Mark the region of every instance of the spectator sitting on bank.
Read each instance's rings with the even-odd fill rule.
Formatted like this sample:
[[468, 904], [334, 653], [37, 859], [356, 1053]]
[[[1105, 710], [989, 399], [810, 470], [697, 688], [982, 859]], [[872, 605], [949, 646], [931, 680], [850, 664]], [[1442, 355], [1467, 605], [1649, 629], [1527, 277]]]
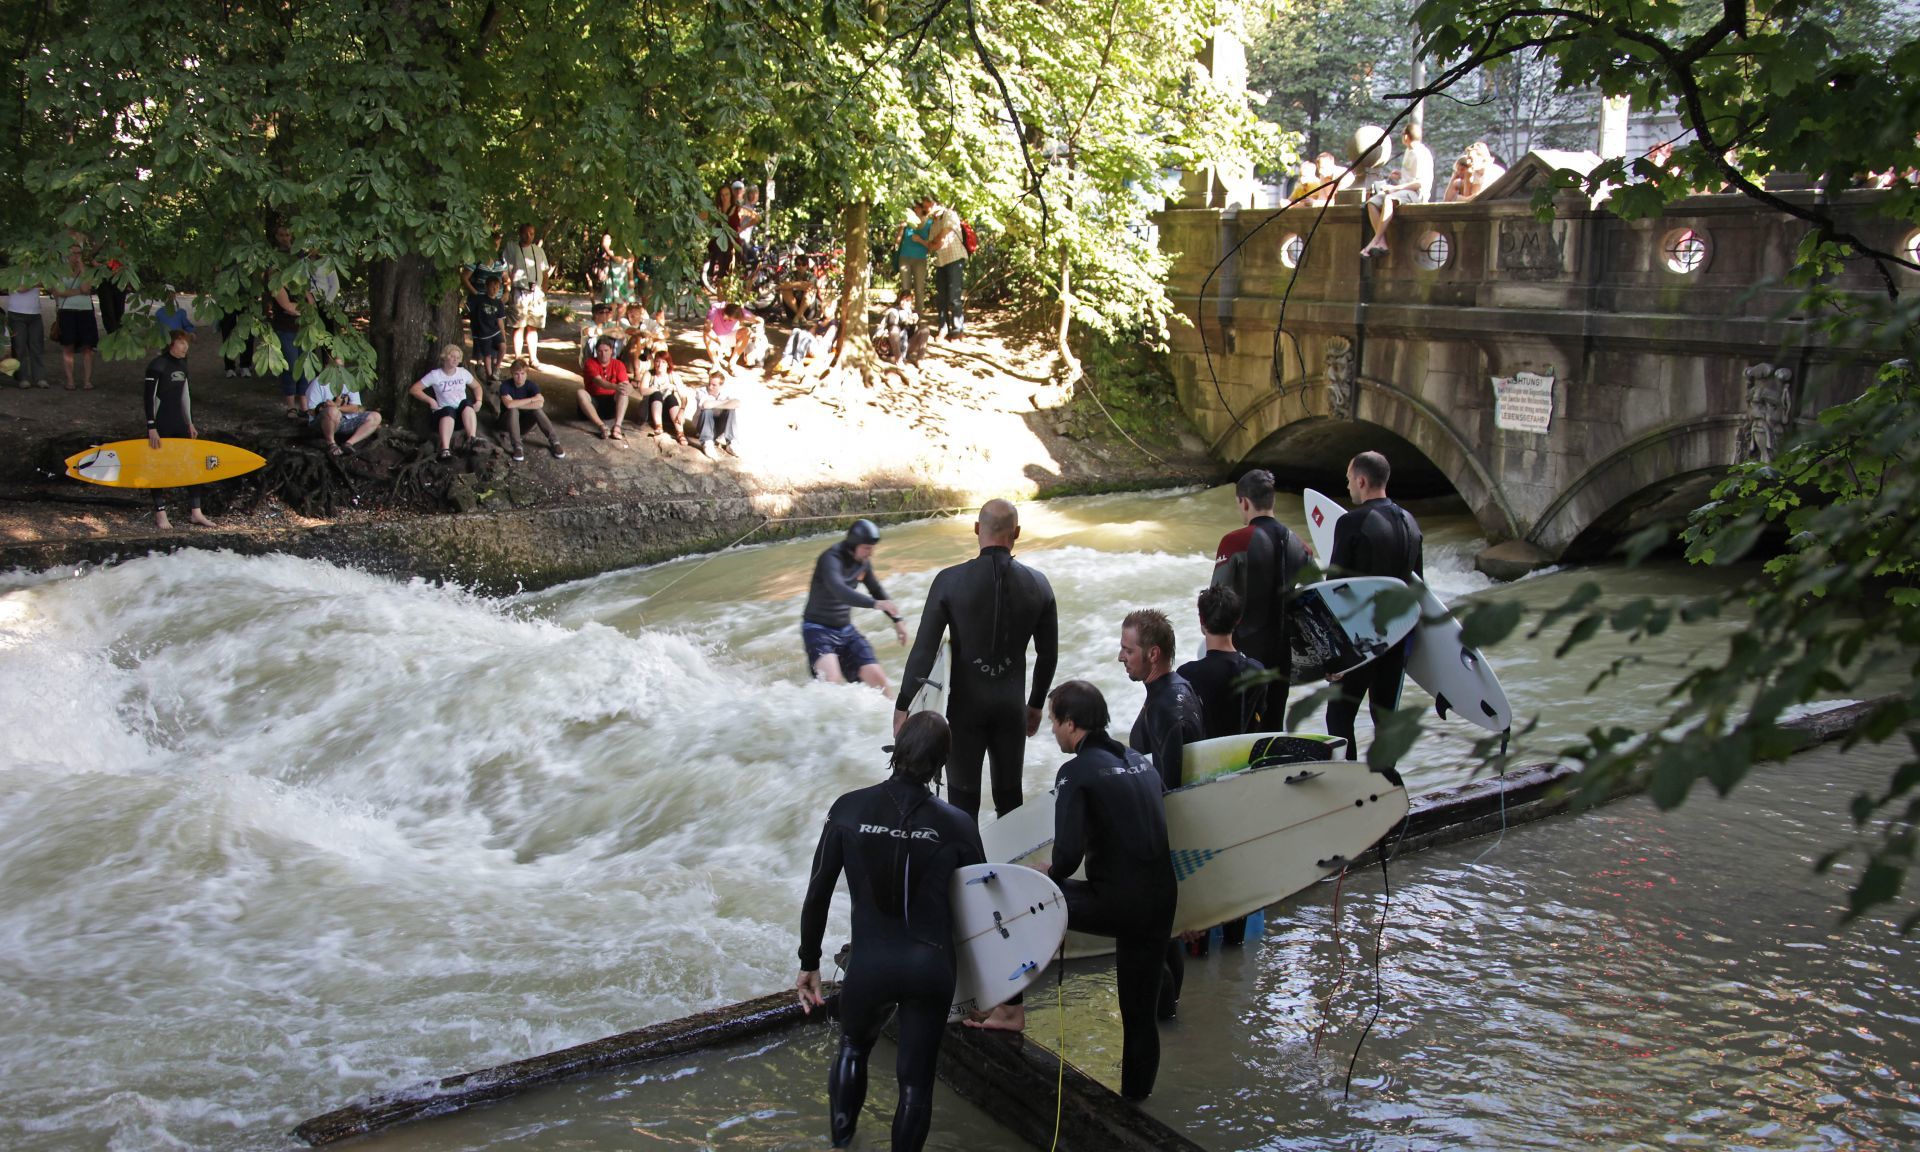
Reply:
[[667, 330], [663, 318], [657, 320], [641, 304], [633, 303], [625, 307], [624, 316], [618, 325], [623, 342], [623, 358], [627, 364], [631, 375], [637, 377], [645, 372], [644, 365], [653, 355], [667, 347]]
[[838, 328], [836, 321], [820, 317], [812, 326], [796, 326], [790, 334], [774, 374], [777, 378], [788, 378], [809, 373], [826, 362], [831, 356]]
[[603, 302], [592, 305], [591, 318], [581, 326], [579, 343], [582, 374], [594, 358], [599, 344], [604, 340], [612, 340], [615, 357], [619, 358], [624, 342], [621, 337], [625, 329], [613, 320], [613, 304]]
[[511, 365], [509, 378], [501, 384], [500, 393], [503, 407], [502, 422], [507, 435], [510, 457], [514, 462], [523, 462], [525, 458], [522, 434], [522, 418], [530, 419], [546, 437], [550, 454], [556, 459], [565, 459], [566, 453], [558, 444], [555, 428], [544, 411], [544, 398], [537, 384], [529, 378], [529, 364], [524, 358], [516, 358]]
[[792, 324], [798, 326], [811, 326], [824, 312], [824, 289], [816, 279], [810, 277], [782, 282], [778, 288], [782, 306]]
[[737, 435], [739, 399], [725, 372], [715, 369], [708, 372], [706, 386], [695, 396], [698, 403], [698, 427], [701, 454], [710, 460], [718, 460], [713, 447], [716, 441], [728, 455], [737, 456], [733, 443]]
[[703, 338], [709, 363], [715, 368], [722, 368], [744, 355], [749, 334], [744, 323], [746, 311], [739, 303], [717, 300], [708, 312]]
[[1418, 123], [1408, 123], [1402, 133], [1404, 148], [1400, 167], [1387, 182], [1369, 186], [1367, 206], [1374, 233], [1372, 241], [1359, 251], [1362, 258], [1388, 253], [1387, 232], [1398, 203], [1425, 203], [1433, 180], [1433, 158], [1431, 152], [1422, 142], [1422, 129]]
[[442, 348], [439, 368], [429, 371], [411, 387], [410, 395], [428, 405], [432, 411], [439, 448], [438, 459], [443, 462], [451, 459], [454, 422], [458, 420], [467, 438], [466, 447], [470, 452], [477, 437], [476, 407], [482, 397], [480, 385], [472, 373], [462, 366], [463, 350], [460, 345], [449, 343]]
[[912, 291], [902, 291], [896, 298], [894, 305], [885, 311], [874, 337], [875, 352], [883, 359], [897, 366], [906, 362], [910, 356], [917, 361], [919, 350], [914, 347], [919, 330], [919, 317], [914, 308], [914, 297]]
[[495, 381], [499, 379], [505, 339], [504, 326], [507, 309], [503, 294], [503, 279], [498, 277], [484, 278], [484, 291], [469, 295], [468, 308], [474, 355], [488, 380]]
[[688, 442], [684, 431], [683, 418], [687, 398], [673, 370], [671, 358], [664, 351], [655, 355], [649, 366], [649, 372], [640, 391], [646, 394], [646, 422], [653, 435], [662, 440], [673, 440], [684, 447]]
[[770, 350], [770, 343], [766, 335], [765, 321], [755, 313], [748, 312], [742, 321], [744, 329], [741, 339], [744, 348], [739, 357], [739, 363], [745, 368], [759, 368], [765, 366]]
[[595, 427], [600, 438], [625, 443], [623, 424], [631, 396], [631, 379], [625, 364], [614, 358], [615, 342], [611, 337], [602, 337], [596, 345], [594, 357], [583, 366], [583, 387], [577, 395], [582, 416]]
[[317, 376], [307, 385], [306, 402], [310, 423], [318, 433], [329, 454], [335, 456], [356, 454], [358, 446], [374, 435], [382, 423], [381, 414], [364, 408], [359, 391], [345, 390], [338, 393]]

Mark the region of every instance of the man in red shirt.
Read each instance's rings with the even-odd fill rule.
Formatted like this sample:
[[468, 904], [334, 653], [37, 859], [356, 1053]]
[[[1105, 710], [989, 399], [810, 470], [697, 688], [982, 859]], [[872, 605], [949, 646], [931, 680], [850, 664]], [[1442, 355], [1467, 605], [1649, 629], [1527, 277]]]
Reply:
[[622, 428], [631, 393], [630, 378], [625, 364], [614, 358], [614, 341], [603, 337], [596, 345], [594, 357], [583, 366], [584, 386], [577, 395], [582, 416], [597, 429], [601, 438], [625, 442]]

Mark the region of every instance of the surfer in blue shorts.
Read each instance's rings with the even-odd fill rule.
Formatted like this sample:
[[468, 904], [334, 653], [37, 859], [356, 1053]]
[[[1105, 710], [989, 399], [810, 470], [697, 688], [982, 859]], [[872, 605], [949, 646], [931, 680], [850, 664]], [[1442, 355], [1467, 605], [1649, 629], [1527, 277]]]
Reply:
[[802, 633], [808, 664], [814, 676], [829, 683], [845, 683], [856, 679], [892, 696], [890, 684], [869, 643], [851, 622], [852, 608], [877, 608], [892, 620], [899, 644], [907, 644], [905, 624], [894, 602], [888, 598], [872, 569], [871, 558], [881, 535], [872, 520], [859, 519], [849, 528], [843, 540], [822, 553], [817, 559], [803, 616]]
[[907, 719], [892, 745], [890, 780], [842, 795], [832, 805], [818, 843], [801, 919], [800, 970], [794, 986], [806, 1012], [825, 1005], [819, 971], [830, 900], [844, 870], [852, 905], [852, 953], [838, 999], [841, 1039], [828, 1076], [832, 1147], [851, 1144], [867, 1090], [867, 1059], [884, 1023], [897, 1011], [897, 1078], [900, 1091], [890, 1134], [895, 1152], [918, 1152], [928, 1138], [937, 1057], [957, 982], [949, 886], [955, 869], [986, 860], [973, 818], [934, 796], [927, 786], [946, 762], [950, 740], [947, 722], [935, 712], [922, 712]]
[[[1384, 576], [1406, 580], [1409, 574], [1423, 574], [1423, 535], [1413, 516], [1386, 496], [1391, 464], [1380, 452], [1366, 451], [1353, 458], [1347, 471], [1348, 494], [1357, 506], [1336, 522], [1329, 569], [1341, 575]], [[1363, 696], [1377, 730], [1383, 719], [1398, 708], [1405, 668], [1406, 642], [1338, 678], [1339, 695], [1327, 705], [1326, 720], [1328, 734], [1345, 738], [1348, 760], [1357, 758], [1355, 723]], [[1382, 770], [1392, 784], [1402, 783], [1393, 765]]]

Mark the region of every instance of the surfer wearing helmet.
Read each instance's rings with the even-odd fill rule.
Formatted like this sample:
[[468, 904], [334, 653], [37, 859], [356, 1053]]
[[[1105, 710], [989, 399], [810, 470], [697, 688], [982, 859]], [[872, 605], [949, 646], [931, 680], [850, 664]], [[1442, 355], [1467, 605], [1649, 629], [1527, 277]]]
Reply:
[[[1024, 742], [1038, 731], [1043, 703], [1057, 664], [1057, 611], [1053, 590], [1044, 575], [1012, 558], [1011, 551], [1020, 534], [1017, 509], [1011, 502], [995, 498], [982, 506], [974, 530], [981, 548], [975, 559], [939, 571], [930, 588], [893, 716], [896, 732], [907, 721], [912, 700], [930, 676], [942, 674], [934, 668], [943, 632], [952, 635], [946, 710], [953, 736], [947, 776], [950, 800], [976, 819], [981, 803], [982, 759], [989, 764], [995, 813], [1001, 817], [1020, 806]], [[1026, 692], [1026, 650], [1031, 641], [1036, 656], [1031, 690]]]
[[899, 644], [907, 644], [905, 624], [894, 602], [888, 598], [872, 569], [871, 558], [881, 535], [877, 525], [865, 518], [853, 522], [843, 539], [820, 554], [816, 563], [803, 616], [802, 633], [807, 660], [814, 676], [829, 683], [846, 683], [855, 678], [892, 696], [891, 686], [868, 641], [851, 622], [852, 608], [877, 608], [892, 620]]
[[956, 869], [986, 860], [974, 820], [929, 792], [928, 783], [947, 761], [950, 740], [947, 722], [935, 712], [920, 712], [903, 723], [891, 749], [892, 777], [883, 783], [841, 795], [831, 807], [817, 847], [801, 917], [800, 970], [794, 986], [807, 1013], [824, 1005], [819, 969], [831, 897], [843, 870], [852, 902], [852, 958], [839, 994], [840, 1043], [829, 1071], [830, 1134], [835, 1149], [850, 1145], [866, 1094], [868, 1055], [896, 1005], [898, 1098], [891, 1135], [895, 1152], [916, 1152], [926, 1141], [930, 1126], [936, 1062], [957, 980], [949, 884]]
[[[1331, 570], [1346, 575], [1391, 577], [1404, 580], [1411, 574], [1423, 575], [1423, 535], [1414, 517], [1386, 496], [1391, 466], [1383, 454], [1370, 450], [1353, 457], [1347, 471], [1348, 494], [1357, 506], [1336, 520], [1331, 556], [1326, 559]], [[1375, 728], [1398, 707], [1405, 668], [1406, 642], [1338, 678], [1339, 695], [1327, 704], [1326, 719], [1328, 734], [1345, 738], [1347, 759], [1356, 759], [1355, 723], [1362, 698], [1366, 697]], [[1401, 783], [1398, 774], [1390, 764], [1384, 773], [1395, 784]]]

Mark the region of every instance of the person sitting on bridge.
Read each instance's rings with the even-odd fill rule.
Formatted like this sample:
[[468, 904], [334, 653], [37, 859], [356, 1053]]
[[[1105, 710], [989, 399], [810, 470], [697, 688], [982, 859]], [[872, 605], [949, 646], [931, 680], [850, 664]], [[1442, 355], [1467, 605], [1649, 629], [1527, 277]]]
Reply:
[[1422, 143], [1422, 129], [1418, 123], [1409, 122], [1403, 130], [1402, 138], [1405, 146], [1401, 165], [1393, 180], [1371, 183], [1368, 189], [1367, 208], [1374, 232], [1372, 241], [1359, 251], [1363, 257], [1387, 254], [1387, 231], [1397, 203], [1425, 203], [1433, 181], [1433, 159], [1431, 151]]

